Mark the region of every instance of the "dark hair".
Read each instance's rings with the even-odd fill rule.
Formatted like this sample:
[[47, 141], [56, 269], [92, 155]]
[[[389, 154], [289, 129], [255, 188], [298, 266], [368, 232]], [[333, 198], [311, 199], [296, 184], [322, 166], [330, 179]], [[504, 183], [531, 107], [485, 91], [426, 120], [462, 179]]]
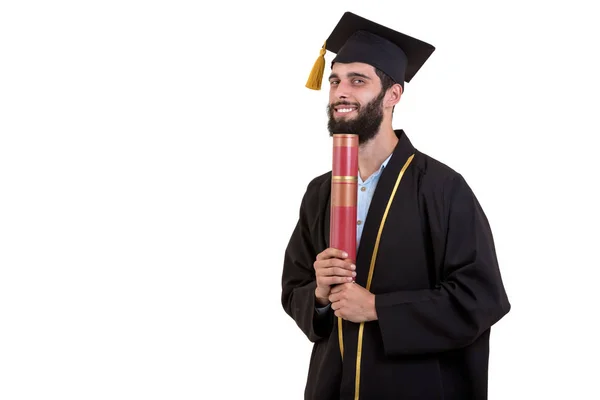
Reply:
[[[384, 93], [396, 83], [391, 77], [384, 72], [379, 69], [375, 67], [375, 70], [376, 74], [380, 79], [382, 87], [381, 93], [383, 94]], [[395, 105], [392, 110], [392, 115], [395, 109]]]
[[377, 68], [375, 68], [375, 71], [378, 77], [380, 78], [382, 87], [382, 91], [386, 91], [396, 83], [391, 77], [384, 72]]

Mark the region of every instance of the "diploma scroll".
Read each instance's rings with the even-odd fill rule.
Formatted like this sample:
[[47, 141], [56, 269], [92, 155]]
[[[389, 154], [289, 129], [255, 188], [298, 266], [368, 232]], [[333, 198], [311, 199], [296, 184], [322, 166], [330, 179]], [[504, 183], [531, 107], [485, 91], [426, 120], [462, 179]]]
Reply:
[[351, 134], [333, 134], [333, 154], [331, 192], [330, 239], [330, 246], [344, 251], [348, 254], [348, 258], [356, 263], [357, 217], [358, 154], [358, 136]]

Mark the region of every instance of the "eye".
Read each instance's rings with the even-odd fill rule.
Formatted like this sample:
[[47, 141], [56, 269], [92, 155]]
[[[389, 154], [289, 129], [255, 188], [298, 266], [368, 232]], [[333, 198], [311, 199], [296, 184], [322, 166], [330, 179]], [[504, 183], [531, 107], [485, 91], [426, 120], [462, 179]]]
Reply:
[[339, 80], [332, 80], [329, 82], [331, 83], [329, 84], [333, 86], [339, 84]]
[[363, 84], [365, 81], [361, 79], [357, 79], [359, 78], [355, 79], [354, 78], [353, 83], [358, 84]]

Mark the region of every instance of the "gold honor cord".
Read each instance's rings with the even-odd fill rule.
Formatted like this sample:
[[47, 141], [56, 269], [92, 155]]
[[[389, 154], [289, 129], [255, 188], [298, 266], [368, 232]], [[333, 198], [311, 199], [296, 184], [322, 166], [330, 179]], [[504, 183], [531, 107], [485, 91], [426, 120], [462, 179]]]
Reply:
[[[407, 160], [399, 174], [392, 192], [387, 204], [379, 229], [371, 261], [370, 266], [366, 289], [370, 290], [376, 260], [383, 228], [392, 203], [401, 180], [404, 174], [414, 157], [414, 153]], [[354, 399], [359, 400], [360, 378], [360, 372], [362, 352], [362, 346], [364, 327], [364, 322], [361, 322], [359, 328], [356, 368], [355, 391]], [[342, 319], [338, 316], [338, 325], [340, 349], [343, 361], [343, 346], [342, 323]]]
[[342, 361], [343, 361], [344, 351], [343, 336], [343, 332], [342, 328], [343, 328], [342, 322], [342, 318], [340, 317], [338, 317], [338, 330], [339, 344]]

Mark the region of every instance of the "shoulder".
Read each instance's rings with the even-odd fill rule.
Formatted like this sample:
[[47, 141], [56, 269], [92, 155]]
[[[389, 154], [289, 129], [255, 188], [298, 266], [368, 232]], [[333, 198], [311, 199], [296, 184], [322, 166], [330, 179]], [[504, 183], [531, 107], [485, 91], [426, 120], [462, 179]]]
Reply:
[[312, 178], [305, 183], [305, 190], [300, 203], [300, 215], [301, 219], [312, 220], [319, 217], [325, 211], [329, 200], [331, 189], [331, 170], [318, 176]]
[[474, 196], [463, 174], [454, 168], [443, 162], [423, 152], [416, 150], [415, 155], [415, 167], [417, 172], [422, 194], [426, 196], [432, 196], [440, 200], [447, 205], [456, 197], [458, 193], [469, 196]]
[[455, 169], [443, 162], [421, 151], [417, 150], [415, 152], [415, 165], [421, 175], [439, 183], [450, 180], [453, 180], [463, 176]]
[[311, 179], [306, 186], [305, 195], [304, 193], [303, 203], [306, 207], [313, 208], [319, 204], [323, 202], [328, 200], [330, 192], [331, 186], [331, 171], [322, 174]]
[[319, 191], [324, 186], [326, 186], [330, 184], [331, 178], [331, 171], [322, 174], [311, 179], [308, 183], [307, 187], [307, 191], [315, 190]]

